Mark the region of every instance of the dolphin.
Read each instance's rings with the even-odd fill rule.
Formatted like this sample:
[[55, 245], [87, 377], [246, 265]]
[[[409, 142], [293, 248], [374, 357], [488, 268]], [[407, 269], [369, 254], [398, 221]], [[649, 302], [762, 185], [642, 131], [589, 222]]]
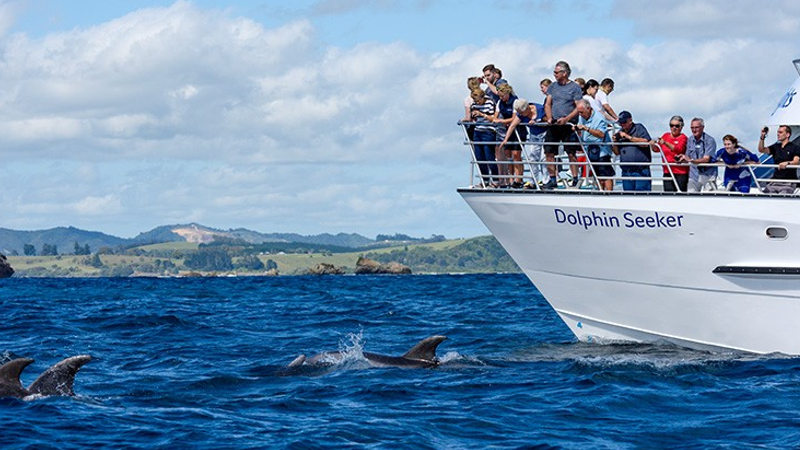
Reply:
[[[439, 344], [446, 340], [446, 336], [435, 335], [424, 339], [419, 342], [402, 356], [391, 356], [367, 352], [362, 352], [365, 359], [369, 362], [371, 366], [378, 367], [425, 368], [429, 368], [438, 366], [440, 362], [436, 355], [436, 350]], [[319, 366], [332, 365], [335, 360], [344, 358], [343, 352], [324, 352], [307, 359], [303, 353], [293, 360], [287, 367], [294, 368], [306, 365], [314, 365]]]
[[77, 355], [65, 359], [52, 366], [40, 375], [26, 390], [20, 382], [20, 373], [35, 360], [28, 358], [17, 358], [0, 366], [0, 397], [7, 397], [24, 398], [32, 395], [51, 396], [74, 396], [74, 377], [83, 365], [91, 361], [92, 357], [88, 355]]

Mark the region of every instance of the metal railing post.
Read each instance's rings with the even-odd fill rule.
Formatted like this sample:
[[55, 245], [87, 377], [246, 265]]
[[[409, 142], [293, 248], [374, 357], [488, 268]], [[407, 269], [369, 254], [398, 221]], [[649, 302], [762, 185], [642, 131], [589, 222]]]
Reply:
[[[682, 192], [679, 187], [676, 179], [672, 170], [672, 164], [667, 159], [662, 147], [657, 144], [653, 144], [659, 146], [659, 149], [658, 153], [660, 154], [662, 163], [661, 164], [666, 167], [670, 177], [677, 192]], [[663, 179], [664, 181], [663, 172], [663, 167], [662, 168], [662, 177], [661, 175], [662, 183], [662, 191], [663, 189]]]
[[[471, 162], [470, 185], [473, 186], [473, 182], [475, 175], [475, 169], [477, 166], [477, 162], [475, 157], [474, 144], [472, 140], [471, 140], [467, 131], [467, 127], [469, 123], [465, 123], [460, 121], [458, 122], [462, 128], [465, 134], [465, 144], [469, 145], [470, 149]], [[482, 187], [486, 187], [482, 175], [480, 178]], [[478, 169], [478, 170], [480, 174], [480, 169]]]
[[584, 143], [578, 130], [573, 129], [573, 131], [576, 135], [580, 147], [583, 152], [586, 158], [588, 170], [591, 172], [594, 182], [597, 187], [597, 189], [602, 190], [599, 180], [594, 169], [590, 158], [587, 150], [584, 146]]

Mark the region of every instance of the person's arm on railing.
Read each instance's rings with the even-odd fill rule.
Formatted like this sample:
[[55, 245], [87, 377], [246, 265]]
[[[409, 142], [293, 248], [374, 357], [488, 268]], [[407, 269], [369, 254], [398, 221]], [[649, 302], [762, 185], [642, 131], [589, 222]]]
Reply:
[[512, 117], [513, 118], [504, 119], [499, 116], [500, 112], [500, 105], [498, 101], [493, 119], [493, 122], [507, 126], [512, 122], [514, 117], [516, 117], [516, 113], [515, 111]]
[[797, 166], [796, 165], [800, 164], [800, 157], [796, 156], [790, 161], [786, 161], [782, 162], [778, 165], [780, 169], [787, 169], [785, 168], [789, 165]]
[[578, 124], [573, 126], [573, 128], [576, 132], [579, 131], [585, 131], [592, 135], [593, 136], [599, 138], [603, 138], [605, 135], [605, 131], [598, 129], [589, 128], [588, 126], [582, 124]]
[[[670, 151], [675, 151], [675, 147], [672, 143], [667, 140], [665, 140], [662, 138], [657, 138], [659, 139], [655, 142], [659, 145], [664, 145], [670, 149]], [[655, 150], [660, 152], [660, 147], [659, 150]]]
[[[694, 159], [689, 157], [684, 154], [676, 154], [676, 160], [683, 163], [687, 163], [696, 165], [709, 163], [711, 161], [711, 157], [709, 155], [705, 155], [699, 158]], [[680, 157], [680, 161], [679, 160]]]
[[493, 120], [493, 115], [491, 115], [487, 114], [482, 111], [476, 109], [472, 111], [472, 114], [473, 118], [477, 119], [477, 117], [481, 117], [485, 118], [488, 122], [492, 122]]
[[630, 142], [635, 143], [643, 143], [648, 142], [651, 147], [657, 145], [655, 141], [644, 138], [636, 137], [632, 136], [624, 131], [620, 130], [617, 134], [622, 138], [626, 139]]
[[559, 125], [563, 125], [567, 123], [578, 115], [577, 101], [576, 100], [574, 109], [567, 115], [559, 119], [555, 122]]

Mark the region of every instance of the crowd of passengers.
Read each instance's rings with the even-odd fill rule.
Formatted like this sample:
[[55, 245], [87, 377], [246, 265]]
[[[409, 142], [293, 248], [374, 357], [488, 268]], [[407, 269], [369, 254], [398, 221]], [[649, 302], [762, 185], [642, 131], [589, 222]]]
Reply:
[[[654, 140], [643, 124], [634, 122], [632, 114], [624, 109], [618, 115], [609, 103], [608, 96], [614, 91], [614, 80], [605, 77], [599, 84], [596, 80], [570, 79], [571, 69], [566, 61], [558, 61], [553, 69], [554, 81], [546, 77], [539, 83], [544, 99], [542, 103], [531, 102], [516, 95], [513, 88], [503, 77], [500, 69], [491, 64], [484, 66], [482, 76], [468, 78], [467, 86], [471, 93], [464, 102], [466, 128], [484, 185], [495, 188], [534, 188], [537, 182], [544, 189], [556, 189], [559, 166], [555, 161], [561, 146], [571, 163], [577, 162], [576, 152], [582, 147], [601, 189], [613, 191], [615, 171], [611, 160], [617, 157], [621, 163], [622, 188], [626, 191], [651, 191], [651, 152], [661, 152], [668, 165], [664, 165], [664, 191], [697, 192], [716, 189], [717, 167], [703, 164], [724, 163], [723, 185], [725, 189], [748, 193], [752, 183], [752, 172], [745, 166], [759, 163], [758, 156], [740, 145], [736, 137], [729, 134], [723, 137], [724, 148], [717, 148], [716, 140], [704, 131], [704, 119], [696, 117], [690, 121], [690, 136], [683, 134], [684, 119], [676, 114], [669, 121], [669, 130]], [[761, 186], [764, 193], [793, 193], [799, 185], [790, 181], [798, 179], [797, 170], [786, 165], [800, 165], [800, 148], [791, 141], [791, 128], [782, 124], [777, 131], [777, 141], [769, 146], [764, 145], [769, 129], [763, 127], [758, 145], [758, 152], [770, 154], [777, 165], [771, 181]], [[522, 143], [530, 143], [528, 159], [538, 163], [546, 161], [553, 164], [532, 164], [532, 182], [523, 183]], [[572, 187], [581, 184], [580, 164], [569, 165]], [[535, 142], [548, 142], [540, 146]]]

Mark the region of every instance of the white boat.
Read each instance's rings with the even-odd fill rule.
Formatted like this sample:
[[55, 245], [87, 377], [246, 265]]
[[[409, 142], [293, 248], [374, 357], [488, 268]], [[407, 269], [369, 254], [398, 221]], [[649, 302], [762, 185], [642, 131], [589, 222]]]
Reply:
[[[793, 195], [767, 195], [754, 191], [748, 194], [719, 191], [700, 193], [632, 192], [573, 189], [542, 190], [491, 189], [475, 186], [457, 190], [579, 340], [589, 342], [669, 342], [692, 348], [800, 355], [800, 197]], [[800, 130], [800, 99], [792, 100], [800, 86], [800, 77], [792, 86], [769, 118], [769, 125], [792, 124], [794, 138]], [[800, 74], [800, 60], [794, 62]]]

